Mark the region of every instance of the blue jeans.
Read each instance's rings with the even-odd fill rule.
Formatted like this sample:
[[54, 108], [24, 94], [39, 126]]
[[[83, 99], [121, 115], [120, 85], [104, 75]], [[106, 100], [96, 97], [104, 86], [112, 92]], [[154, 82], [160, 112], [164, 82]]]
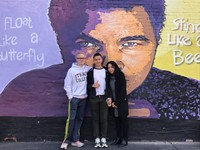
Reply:
[[65, 137], [65, 141], [66, 143], [75, 142], [79, 140], [79, 131], [81, 127], [83, 120], [85, 111], [86, 99], [72, 98], [68, 105], [68, 118], [66, 124]]

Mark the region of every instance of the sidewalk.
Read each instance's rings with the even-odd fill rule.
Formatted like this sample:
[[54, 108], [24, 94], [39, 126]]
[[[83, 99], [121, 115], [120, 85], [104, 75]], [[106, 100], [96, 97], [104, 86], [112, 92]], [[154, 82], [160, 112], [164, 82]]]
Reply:
[[[129, 142], [129, 145], [121, 149], [126, 150], [200, 150], [200, 142]], [[45, 141], [47, 142], [1, 142], [0, 145], [0, 150], [60, 150], [60, 146], [61, 142]], [[85, 146], [81, 148], [77, 148], [72, 146], [69, 146], [68, 150], [91, 150], [96, 148], [93, 148], [93, 143], [91, 142], [86, 141], [85, 144]], [[99, 150], [101, 149], [110, 150], [115, 150], [119, 149], [118, 147], [114, 146], [110, 146], [110, 142], [109, 144], [108, 142], [109, 146], [108, 148], [99, 148]]]

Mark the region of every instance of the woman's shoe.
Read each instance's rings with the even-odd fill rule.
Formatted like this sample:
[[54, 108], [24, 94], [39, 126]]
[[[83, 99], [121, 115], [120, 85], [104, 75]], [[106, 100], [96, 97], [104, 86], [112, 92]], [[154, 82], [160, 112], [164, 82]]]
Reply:
[[118, 144], [118, 147], [123, 147], [127, 145], [128, 145], [128, 141], [126, 140], [122, 140], [121, 143]]
[[121, 139], [120, 138], [116, 138], [111, 144], [112, 145], [119, 145], [117, 144], [121, 143]]

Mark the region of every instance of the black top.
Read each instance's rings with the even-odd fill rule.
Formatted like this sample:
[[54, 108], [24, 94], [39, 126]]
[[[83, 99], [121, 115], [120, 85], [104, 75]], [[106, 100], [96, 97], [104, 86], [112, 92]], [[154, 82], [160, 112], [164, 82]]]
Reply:
[[[112, 95], [112, 99], [114, 99], [114, 95], [113, 97], [114, 93], [116, 98], [115, 100], [115, 104], [118, 108], [119, 112], [119, 116], [127, 116], [128, 114], [128, 104], [126, 88], [126, 81], [125, 76], [123, 72], [119, 72], [113, 76], [115, 76], [115, 93], [110, 92], [112, 93], [109, 95]], [[109, 75], [108, 77], [107, 84], [109, 85], [109, 89], [111, 89], [107, 92], [112, 91], [111, 88], [111, 87], [109, 83], [110, 83], [111, 77], [113, 75]]]

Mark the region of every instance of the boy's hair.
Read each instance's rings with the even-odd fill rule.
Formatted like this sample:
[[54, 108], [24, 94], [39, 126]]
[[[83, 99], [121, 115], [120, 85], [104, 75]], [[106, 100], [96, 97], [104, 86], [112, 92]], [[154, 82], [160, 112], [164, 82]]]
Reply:
[[78, 53], [77, 51], [76, 57], [76, 59], [78, 55], [83, 54], [86, 58], [86, 54], [84, 52], [80, 51]]
[[102, 59], [102, 55], [99, 53], [95, 53], [93, 56], [94, 59], [96, 56], [100, 56]]

